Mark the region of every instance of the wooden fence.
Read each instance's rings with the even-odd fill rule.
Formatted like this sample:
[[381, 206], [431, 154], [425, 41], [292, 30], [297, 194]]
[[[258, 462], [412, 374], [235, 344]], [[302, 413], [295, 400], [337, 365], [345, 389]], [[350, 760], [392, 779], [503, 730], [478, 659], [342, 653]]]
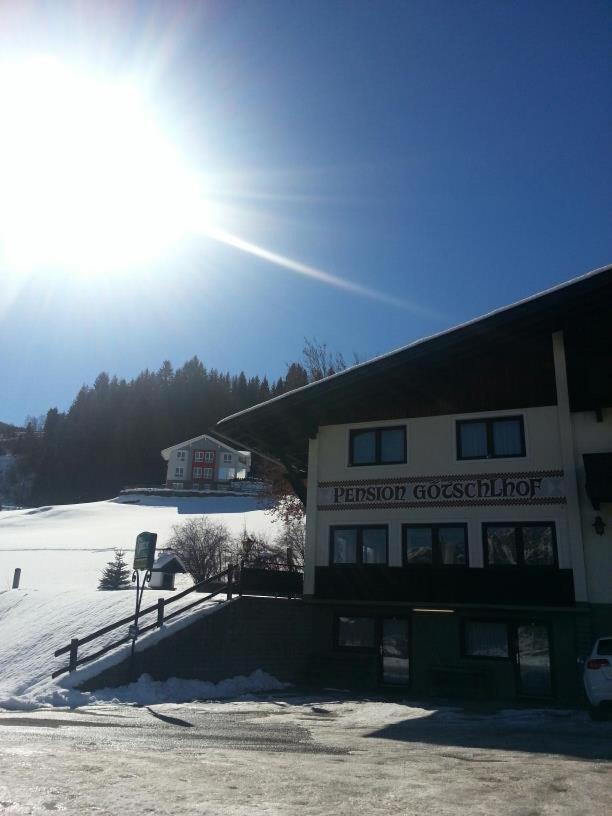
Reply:
[[[151, 623], [137, 630], [139, 635], [162, 626], [166, 622], [182, 614], [200, 604], [220, 594], [226, 594], [228, 601], [232, 599], [235, 588], [234, 579], [234, 566], [230, 565], [227, 569], [198, 583], [170, 598], [158, 598], [157, 603], [140, 610], [139, 618], [156, 612], [156, 619]], [[132, 635], [128, 634], [92, 653], [79, 657], [79, 648], [123, 626], [130, 625], [134, 622], [136, 617], [135, 612], [82, 638], [73, 638], [69, 644], [55, 651], [54, 656], [59, 657], [65, 654], [69, 654], [69, 661], [67, 665], [53, 672], [52, 678], [76, 670], [77, 666], [93, 661], [113, 649], [132, 640]], [[214, 591], [166, 615], [166, 607], [194, 592], [202, 591], [208, 588]]]

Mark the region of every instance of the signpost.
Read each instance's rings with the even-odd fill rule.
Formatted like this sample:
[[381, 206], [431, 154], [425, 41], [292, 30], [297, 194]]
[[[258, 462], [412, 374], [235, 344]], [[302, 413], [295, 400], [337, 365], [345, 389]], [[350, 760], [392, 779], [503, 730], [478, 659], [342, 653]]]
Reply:
[[[154, 561], [157, 537], [157, 533], [143, 532], [137, 535], [133, 566], [132, 582], [136, 581], [136, 605], [134, 622], [129, 628], [128, 633], [132, 640], [130, 673], [133, 679], [135, 644], [139, 632], [138, 625], [139, 615], [145, 583], [151, 579], [151, 571]], [[140, 575], [142, 570], [145, 575]]]

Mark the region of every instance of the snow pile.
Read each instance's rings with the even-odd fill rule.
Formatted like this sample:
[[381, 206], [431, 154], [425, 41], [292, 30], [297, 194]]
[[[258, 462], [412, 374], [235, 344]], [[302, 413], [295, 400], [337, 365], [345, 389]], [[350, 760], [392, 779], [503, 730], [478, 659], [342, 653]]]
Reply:
[[78, 694], [82, 700], [80, 704], [105, 703], [133, 703], [141, 705], [151, 705], [163, 703], [178, 703], [202, 700], [233, 698], [264, 691], [282, 690], [287, 687], [287, 683], [282, 683], [272, 676], [259, 669], [248, 676], [239, 676], [214, 683], [204, 681], [173, 678], [163, 681], [156, 681], [146, 674], [141, 675], [138, 681], [119, 688], [108, 688], [89, 693], [71, 691], [72, 695]]
[[[61, 593], [14, 591], [0, 593], [0, 708], [25, 709], [46, 705], [83, 705], [83, 699], [74, 687], [127, 657], [131, 647], [129, 643], [120, 646], [98, 660], [79, 668], [76, 672], [50, 679], [53, 671], [67, 665], [68, 654], [55, 658], [55, 650], [68, 645], [72, 637], [81, 637], [134, 612], [135, 593], [131, 591], [77, 593], [67, 590]], [[218, 600], [204, 603], [167, 624], [144, 635], [137, 642], [137, 650], [150, 647], [161, 639], [192, 622], [194, 617], [213, 613], [218, 607]], [[80, 658], [127, 635], [127, 624], [78, 649]], [[171, 596], [172, 592], [144, 594], [143, 608], [158, 596]], [[155, 612], [142, 619], [142, 626], [155, 621]], [[189, 595], [185, 602], [178, 600], [177, 607], [193, 600]]]

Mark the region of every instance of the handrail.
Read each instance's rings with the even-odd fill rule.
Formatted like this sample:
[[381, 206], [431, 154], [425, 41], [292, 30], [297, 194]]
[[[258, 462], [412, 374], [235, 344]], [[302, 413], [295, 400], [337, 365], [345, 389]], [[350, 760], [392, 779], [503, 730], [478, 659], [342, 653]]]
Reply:
[[[157, 611], [157, 621], [138, 630], [140, 634], [162, 626], [164, 622], [176, 617], [186, 611], [220, 594], [226, 594], [229, 601], [232, 597], [234, 584], [233, 580], [234, 572], [234, 565], [229, 565], [226, 569], [197, 583], [185, 590], [170, 598], [159, 598], [156, 604], [147, 607], [139, 612], [139, 617]], [[81, 638], [73, 638], [70, 644], [54, 651], [55, 658], [70, 652], [69, 665], [55, 671], [50, 677], [54, 678], [66, 672], [73, 672], [78, 665], [94, 660], [114, 648], [127, 642], [131, 639], [130, 634], [89, 655], [78, 658], [78, 648], [118, 628], [135, 620], [136, 616], [134, 613]], [[212, 584], [227, 575], [227, 582], [212, 592], [181, 608], [169, 615], [165, 615], [165, 607], [169, 604], [181, 599], [202, 587]]]

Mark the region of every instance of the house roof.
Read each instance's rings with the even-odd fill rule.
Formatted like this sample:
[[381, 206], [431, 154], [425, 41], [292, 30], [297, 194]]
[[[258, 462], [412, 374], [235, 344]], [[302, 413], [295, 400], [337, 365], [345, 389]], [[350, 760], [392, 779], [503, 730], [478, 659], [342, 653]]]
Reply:
[[170, 550], [168, 550], [159, 554], [151, 569], [153, 571], [161, 571], [173, 573], [188, 572], [183, 562], [177, 554]]
[[323, 416], [323, 407], [333, 394], [336, 399], [340, 393], [348, 402], [359, 398], [359, 386], [380, 376], [392, 377], [394, 371], [408, 364], [418, 364], [421, 371], [451, 354], [484, 346], [493, 341], [508, 341], [517, 336], [526, 336], [530, 333], [547, 333], [566, 328], [577, 315], [583, 315], [593, 309], [601, 309], [612, 302], [612, 265], [608, 265], [479, 317], [402, 347], [224, 418], [218, 424], [220, 431], [238, 444], [248, 444], [253, 449], [279, 453], [284, 449], [286, 462], [293, 457], [293, 464], [304, 471], [308, 438], [314, 436]]
[[199, 442], [206, 439], [211, 441], [224, 447], [228, 450], [239, 455], [246, 456], [250, 456], [250, 451], [237, 449], [229, 445], [224, 441], [209, 434], [203, 434], [193, 438], [176, 444], [162, 450], [161, 455], [164, 460], [168, 461], [172, 452], [173, 451], [189, 445], [195, 442]]

